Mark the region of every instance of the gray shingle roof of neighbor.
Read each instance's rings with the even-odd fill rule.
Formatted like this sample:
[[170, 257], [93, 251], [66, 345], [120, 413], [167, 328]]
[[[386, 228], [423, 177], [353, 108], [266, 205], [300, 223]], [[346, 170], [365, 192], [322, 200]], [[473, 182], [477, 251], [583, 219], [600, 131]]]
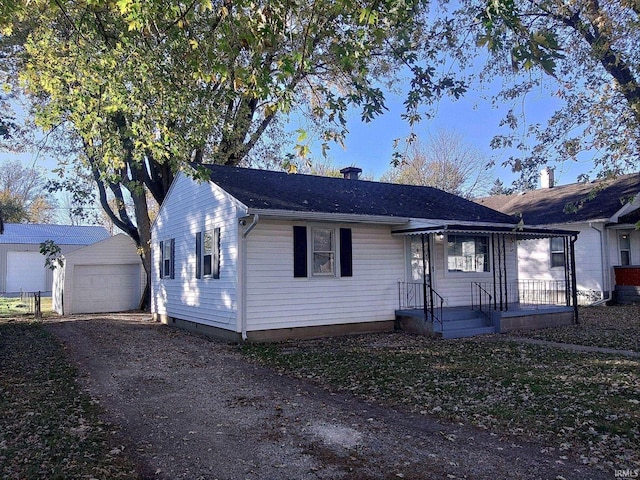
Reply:
[[209, 171], [211, 181], [226, 191], [249, 208], [290, 211], [399, 217], [492, 223], [504, 223], [513, 224], [512, 218], [489, 208], [435, 188], [317, 176], [207, 164], [203, 166]]
[[[586, 183], [577, 183], [549, 188], [545, 188], [511, 195], [498, 195], [475, 200], [480, 204], [500, 211], [509, 215], [522, 215], [525, 225], [546, 225], [607, 219], [614, 215], [622, 206], [640, 192], [640, 173], [619, 176], [615, 179]], [[566, 205], [576, 205], [580, 207], [575, 211], [565, 211]]]
[[0, 235], [0, 244], [39, 244], [47, 240], [52, 240], [59, 245], [88, 245], [100, 241], [110, 236], [105, 228], [101, 226], [81, 226], [38, 224], [19, 224], [5, 223], [4, 233]]

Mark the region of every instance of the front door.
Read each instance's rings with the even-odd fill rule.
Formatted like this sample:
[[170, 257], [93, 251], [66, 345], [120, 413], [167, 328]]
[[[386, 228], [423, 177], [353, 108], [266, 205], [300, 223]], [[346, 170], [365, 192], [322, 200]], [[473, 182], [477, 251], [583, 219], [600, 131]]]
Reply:
[[430, 284], [429, 254], [428, 247], [429, 238], [428, 235], [411, 235], [409, 238], [410, 245], [409, 252], [409, 274], [410, 282], [418, 283], [422, 283], [426, 276], [426, 283]]

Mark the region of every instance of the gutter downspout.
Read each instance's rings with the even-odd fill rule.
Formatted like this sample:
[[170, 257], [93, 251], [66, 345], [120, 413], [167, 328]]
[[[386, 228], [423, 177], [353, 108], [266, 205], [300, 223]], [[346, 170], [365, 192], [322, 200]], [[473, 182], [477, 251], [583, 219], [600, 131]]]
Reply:
[[[247, 242], [246, 238], [256, 226], [259, 220], [259, 215], [254, 213], [252, 222], [242, 233], [242, 247], [241, 270], [240, 279], [242, 299], [241, 310], [241, 333], [243, 342], [247, 340], [247, 325], [246, 316], [247, 274], [246, 276], [247, 268], [247, 247], [246, 249]], [[241, 226], [243, 221], [241, 220]]]
[[[602, 286], [608, 293], [608, 297], [592, 303], [588, 306], [598, 306], [606, 303], [612, 300], [613, 295], [610, 283], [610, 275], [608, 275], [609, 269], [609, 256], [608, 245], [605, 245], [606, 241], [606, 237], [604, 235], [604, 231], [597, 228], [590, 221], [589, 223], [590, 227], [598, 232], [600, 240], [601, 256], [602, 260], [601, 264], [602, 282]], [[603, 296], [604, 298], [604, 291]]]

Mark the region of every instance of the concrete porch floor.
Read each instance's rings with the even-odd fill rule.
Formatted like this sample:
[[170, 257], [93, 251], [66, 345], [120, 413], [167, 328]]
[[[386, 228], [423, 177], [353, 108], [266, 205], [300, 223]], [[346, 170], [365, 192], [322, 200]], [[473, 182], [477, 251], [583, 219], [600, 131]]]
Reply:
[[573, 307], [545, 305], [528, 305], [514, 304], [506, 311], [500, 311], [492, 310], [490, 319], [470, 306], [450, 307], [442, 308], [442, 321], [431, 322], [425, 320], [425, 315], [423, 309], [402, 309], [396, 311], [396, 329], [442, 338], [457, 338], [474, 336], [483, 334], [502, 333], [517, 330], [535, 329], [569, 325], [575, 323]]

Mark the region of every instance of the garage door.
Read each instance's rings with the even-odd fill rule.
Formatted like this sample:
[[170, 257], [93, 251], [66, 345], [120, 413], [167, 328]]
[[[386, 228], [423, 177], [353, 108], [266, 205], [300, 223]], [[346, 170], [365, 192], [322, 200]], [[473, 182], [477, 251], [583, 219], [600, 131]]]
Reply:
[[7, 252], [7, 266], [6, 293], [14, 293], [22, 291], [31, 292], [42, 291], [46, 291], [46, 276], [45, 259], [43, 255], [38, 252]]
[[129, 265], [76, 265], [73, 274], [72, 313], [91, 313], [124, 311], [138, 308], [141, 294], [141, 268], [139, 264], [131, 264]]

